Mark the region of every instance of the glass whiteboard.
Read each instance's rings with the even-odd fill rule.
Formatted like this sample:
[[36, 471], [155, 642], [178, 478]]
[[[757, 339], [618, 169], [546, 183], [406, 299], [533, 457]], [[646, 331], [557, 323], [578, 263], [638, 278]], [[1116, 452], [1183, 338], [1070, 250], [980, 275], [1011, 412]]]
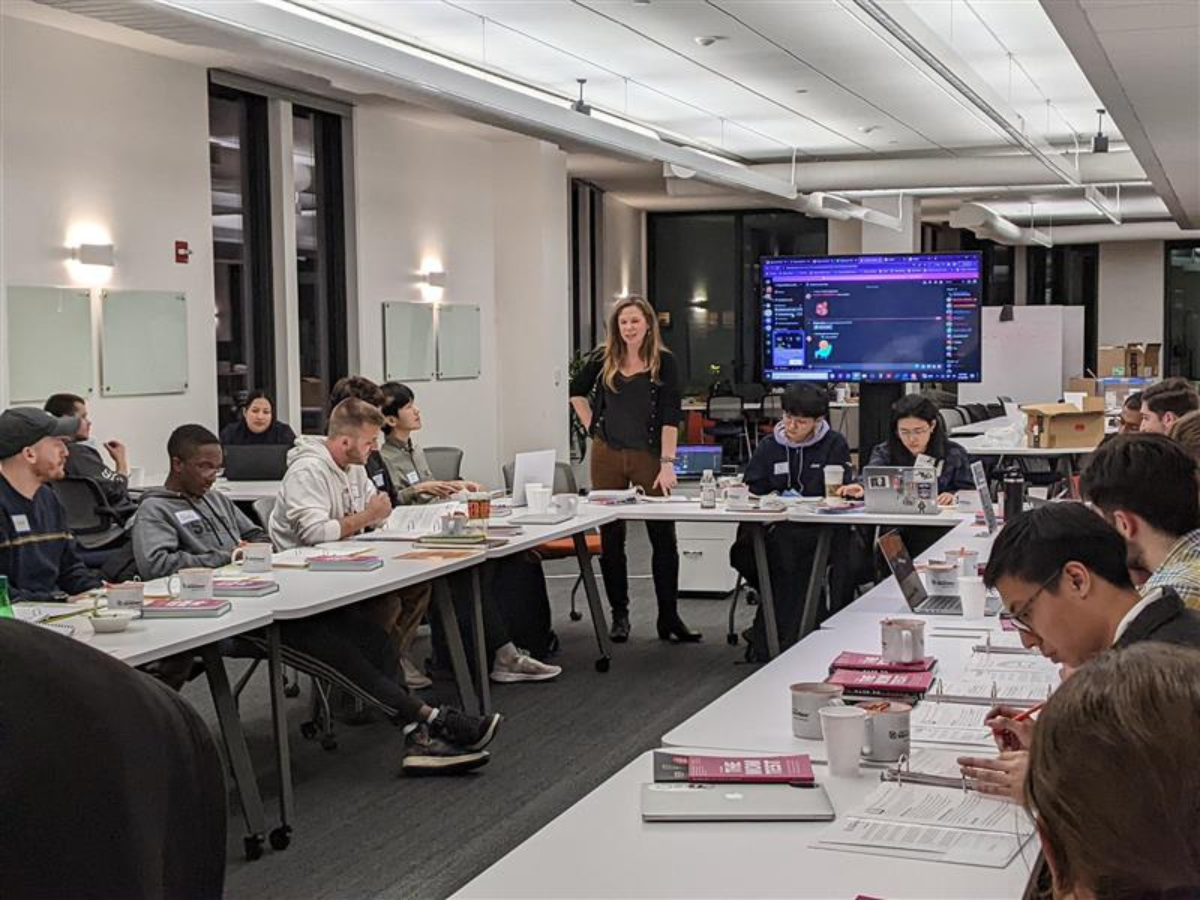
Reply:
[[478, 378], [481, 374], [481, 352], [480, 307], [471, 305], [442, 305], [438, 311], [437, 347], [438, 379], [443, 380]]
[[102, 395], [121, 396], [184, 393], [188, 386], [187, 302], [185, 294], [173, 292], [136, 291], [104, 291], [101, 296], [102, 343], [101, 350]]
[[85, 289], [46, 287], [7, 286], [7, 354], [11, 404], [36, 403], [39, 407], [52, 393], [65, 392], [87, 397], [94, 389], [94, 367], [90, 292]]
[[386, 381], [432, 381], [436, 371], [434, 320], [434, 307], [427, 303], [399, 302], [384, 302], [383, 307], [384, 333], [384, 364]]

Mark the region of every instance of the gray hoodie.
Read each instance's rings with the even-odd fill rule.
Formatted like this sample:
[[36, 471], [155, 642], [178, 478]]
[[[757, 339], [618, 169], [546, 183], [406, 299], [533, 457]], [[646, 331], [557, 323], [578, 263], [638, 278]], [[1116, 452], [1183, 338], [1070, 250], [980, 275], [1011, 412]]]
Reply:
[[131, 523], [132, 545], [137, 571], [143, 580], [165, 577], [185, 567], [218, 567], [229, 563], [232, 550], [240, 543], [266, 540], [266, 533], [240, 512], [229, 498], [214, 490], [197, 499], [168, 490], [157, 490], [146, 493], [139, 505]]
[[330, 455], [324, 437], [300, 437], [287, 455], [288, 467], [280, 488], [269, 523], [271, 540], [279, 550], [340, 540], [341, 534], [340, 519], [347, 515], [363, 511], [370, 499], [377, 491], [363, 465], [352, 465], [344, 469], [338, 466]]

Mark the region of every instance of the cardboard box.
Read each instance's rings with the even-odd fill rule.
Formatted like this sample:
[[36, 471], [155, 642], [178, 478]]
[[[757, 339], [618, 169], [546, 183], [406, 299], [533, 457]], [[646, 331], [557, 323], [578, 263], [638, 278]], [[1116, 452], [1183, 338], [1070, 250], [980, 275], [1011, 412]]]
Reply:
[[319, 378], [301, 377], [301, 405], [306, 408], [323, 409], [327, 399], [323, 381]]
[[1096, 375], [1100, 377], [1123, 377], [1127, 375], [1126, 364], [1126, 346], [1100, 346], [1098, 350]]
[[1074, 377], [1069, 380], [1067, 390], [1073, 392], [1081, 392], [1104, 399], [1107, 410], [1118, 410], [1130, 394], [1142, 391], [1153, 383], [1152, 378], [1124, 378], [1108, 377], [1096, 379], [1090, 378]]
[[1125, 345], [1100, 346], [1098, 350], [1096, 374], [1100, 377], [1161, 377], [1161, 343], [1130, 343]]
[[1086, 397], [1083, 412], [1072, 404], [1062, 403], [1033, 404], [1021, 407], [1026, 416], [1026, 446], [1046, 449], [1075, 448], [1089, 449], [1098, 445], [1105, 433], [1104, 399], [1096, 397]]

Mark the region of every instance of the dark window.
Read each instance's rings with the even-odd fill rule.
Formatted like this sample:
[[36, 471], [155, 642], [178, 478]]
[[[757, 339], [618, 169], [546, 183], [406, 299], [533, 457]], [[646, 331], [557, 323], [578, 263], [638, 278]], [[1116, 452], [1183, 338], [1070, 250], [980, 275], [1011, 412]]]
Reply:
[[343, 119], [336, 115], [296, 106], [293, 118], [293, 137], [299, 324], [299, 356], [302, 385], [302, 426], [304, 433], [322, 433], [325, 426], [325, 401], [333, 384], [348, 371], [342, 136]]
[[1029, 246], [1026, 252], [1027, 304], [1032, 305], [1084, 306], [1084, 359], [1085, 369], [1095, 370], [1098, 338], [1098, 272], [1099, 250], [1096, 244], [1058, 246], [1051, 248]]
[[275, 395], [274, 321], [271, 272], [270, 197], [266, 99], [214, 84], [209, 89], [209, 145], [211, 184], [219, 420], [222, 427], [234, 418], [236, 408], [251, 389], [263, 389]]
[[603, 191], [587, 182], [576, 178], [571, 184], [571, 309], [572, 350], [574, 354], [585, 353], [595, 347], [604, 328], [603, 317], [608, 303], [616, 298], [601, 296], [601, 249], [603, 245]]
[[1166, 374], [1173, 376], [1182, 376], [1192, 380], [1200, 379], [1200, 292], [1200, 241], [1167, 242], [1165, 258], [1165, 303], [1164, 342], [1167, 349]]
[[748, 211], [744, 212], [660, 213], [647, 216], [649, 285], [650, 299], [659, 313], [664, 340], [678, 358], [689, 390], [703, 393], [718, 381], [734, 385], [760, 382], [758, 262], [763, 255], [821, 255], [826, 252], [827, 228], [825, 221], [786, 211]]

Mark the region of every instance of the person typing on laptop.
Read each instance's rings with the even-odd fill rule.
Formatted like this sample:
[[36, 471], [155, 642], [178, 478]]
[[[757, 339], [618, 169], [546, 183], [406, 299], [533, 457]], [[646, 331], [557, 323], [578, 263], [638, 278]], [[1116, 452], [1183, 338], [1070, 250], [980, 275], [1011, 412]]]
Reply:
[[[829, 405], [828, 391], [819, 385], [796, 383], [788, 385], [782, 396], [783, 417], [775, 426], [772, 437], [759, 443], [747, 467], [744, 480], [754, 495], [790, 493], [817, 498], [825, 492], [824, 470], [826, 466], [842, 466], [845, 481], [852, 476], [849, 446], [843, 435], [832, 429], [827, 420]], [[819, 529], [806, 525], [780, 521], [769, 528], [767, 541], [768, 561], [774, 592], [780, 647], [786, 649], [798, 640], [808, 577], [816, 547]], [[757, 587], [758, 579], [750, 530], [743, 524], [730, 551], [730, 562], [750, 584]], [[747, 643], [746, 659], [759, 661], [766, 646], [765, 625], [761, 604], [752, 627], [742, 634]], [[848, 597], [844, 578], [834, 578], [835, 608], [839, 608]], [[831, 555], [836, 564], [845, 558], [844, 546], [834, 546]], [[838, 543], [845, 543], [845, 531], [837, 530]]]
[[[999, 532], [984, 573], [985, 584], [999, 592], [1006, 612], [1001, 615], [1015, 626], [1025, 647], [1034, 648], [1053, 662], [1074, 670], [1110, 648], [1120, 649], [1146, 640], [1200, 647], [1200, 613], [1187, 609], [1171, 587], [1156, 588], [1143, 596], [1136, 590], [1126, 565], [1126, 549], [1121, 535], [1100, 516], [1080, 503], [1056, 503], [1038, 507], [1015, 517]], [[1003, 752], [998, 759], [966, 757], [959, 760], [965, 774], [981, 792], [1020, 799], [1028, 750], [1035, 726], [1033, 719], [1020, 719], [1021, 710], [1003, 706], [993, 709], [985, 723], [995, 731]]]

